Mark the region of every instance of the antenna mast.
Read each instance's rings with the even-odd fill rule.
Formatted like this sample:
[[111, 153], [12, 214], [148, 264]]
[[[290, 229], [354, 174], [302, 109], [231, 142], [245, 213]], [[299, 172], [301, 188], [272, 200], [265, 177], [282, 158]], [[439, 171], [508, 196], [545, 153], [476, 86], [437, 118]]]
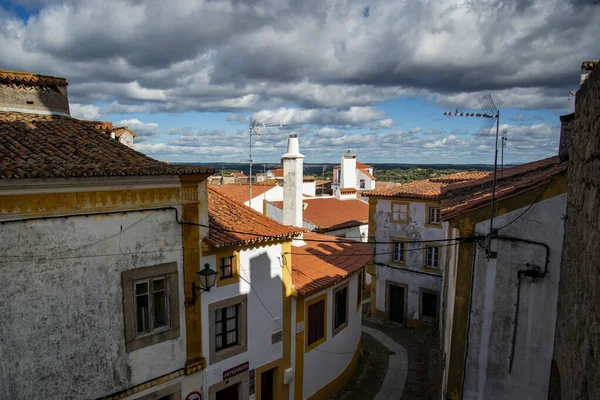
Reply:
[[252, 148], [252, 135], [260, 136], [260, 132], [259, 130], [262, 126], [263, 128], [270, 127], [282, 127], [281, 121], [278, 123], [260, 123], [257, 119], [253, 119], [249, 127], [249, 189], [249, 206], [252, 207], [251, 200], [252, 202], [252, 173], [253, 169]]

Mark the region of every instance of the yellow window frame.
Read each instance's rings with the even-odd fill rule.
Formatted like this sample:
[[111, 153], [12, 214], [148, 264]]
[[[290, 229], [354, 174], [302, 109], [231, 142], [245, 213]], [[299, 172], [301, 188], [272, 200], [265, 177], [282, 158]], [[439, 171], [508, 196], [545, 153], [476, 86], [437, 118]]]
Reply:
[[[391, 201], [391, 221], [395, 223], [404, 224], [408, 224], [410, 220], [410, 202], [395, 201]], [[394, 218], [394, 206], [396, 205], [400, 206], [405, 205], [406, 207], [406, 219]]]
[[[424, 226], [432, 228], [437, 228], [441, 229], [442, 228], [441, 217], [441, 209], [440, 204], [427, 204], [426, 207], [425, 223]], [[430, 223], [429, 219], [430, 213], [430, 209], [432, 208], [436, 208], [440, 209], [440, 221], [438, 224], [434, 223]]]
[[[325, 293], [305, 302], [305, 352], [307, 352], [318, 346], [326, 341], [327, 337], [327, 318], [328, 312], [327, 293]], [[310, 318], [309, 317], [309, 307], [314, 304], [319, 302], [324, 300], [324, 309], [323, 324], [324, 328], [323, 333], [323, 337], [319, 339], [313, 343], [309, 345], [308, 343], [309, 325]]]
[[[222, 252], [217, 252], [215, 256], [216, 256], [217, 272], [217, 279], [216, 286], [221, 287], [241, 282], [240, 281], [240, 251], [224, 251]], [[232, 268], [232, 276], [225, 278], [221, 278], [221, 274], [220, 267], [221, 263], [221, 258], [226, 258], [228, 257], [232, 257], [231, 270]]]
[[[390, 264], [401, 266], [406, 266], [407, 254], [407, 239], [405, 238], [394, 237], [390, 237], [389, 252], [390, 250], [390, 258], [389, 260]], [[394, 243], [392, 242], [400, 242], [404, 243], [404, 248], [403, 252], [404, 258], [403, 256], [404, 262], [394, 261], [395, 252], [394, 251]]]

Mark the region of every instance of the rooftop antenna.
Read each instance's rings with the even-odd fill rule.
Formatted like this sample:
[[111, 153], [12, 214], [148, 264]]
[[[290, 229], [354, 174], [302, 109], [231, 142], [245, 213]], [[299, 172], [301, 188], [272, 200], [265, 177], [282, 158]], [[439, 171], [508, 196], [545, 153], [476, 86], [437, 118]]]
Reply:
[[479, 117], [485, 119], [480, 128], [479, 132], [479, 136], [487, 136], [494, 122], [496, 122], [495, 149], [492, 192], [490, 227], [487, 248], [487, 254], [488, 258], [494, 258], [491, 251], [491, 238], [493, 233], [493, 222], [495, 215], [495, 195], [497, 180], [497, 169], [498, 147], [500, 112], [496, 107], [490, 94], [486, 94], [479, 101], [483, 112], [473, 113], [459, 113], [459, 110], [458, 106], [454, 112], [444, 112], [444, 115], [449, 116]]
[[282, 128], [282, 122], [276, 123], [260, 123], [257, 119], [253, 119], [249, 127], [249, 181], [249, 206], [252, 207], [252, 168], [253, 164], [252, 153], [252, 135], [260, 136], [260, 128], [275, 127]]
[[573, 100], [576, 94], [576, 91], [569, 91], [568, 101], [568, 105], [567, 112], [569, 114], [573, 112]]
[[502, 136], [501, 141], [502, 141], [501, 154], [501, 178], [503, 178], [504, 162], [504, 149], [506, 145], [507, 140], [507, 130], [505, 130], [502, 132]]

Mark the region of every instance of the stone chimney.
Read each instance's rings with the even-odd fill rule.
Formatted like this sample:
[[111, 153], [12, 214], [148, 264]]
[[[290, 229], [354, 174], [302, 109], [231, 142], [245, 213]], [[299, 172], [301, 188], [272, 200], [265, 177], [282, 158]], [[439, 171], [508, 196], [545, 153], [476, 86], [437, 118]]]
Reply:
[[288, 140], [288, 144], [287, 153], [283, 155], [281, 161], [283, 169], [283, 224], [300, 227], [304, 226], [302, 217], [303, 211], [302, 197], [303, 177], [303, 163], [304, 155], [299, 153], [299, 142], [296, 134], [290, 134]]
[[340, 189], [349, 189], [351, 188], [356, 189], [356, 155], [348, 153], [341, 156], [340, 181]]
[[70, 116], [70, 112], [67, 91], [67, 81], [63, 78], [14, 71], [0, 70], [0, 111], [27, 113], [37, 114]]
[[598, 63], [600, 61], [596, 60], [591, 60], [593, 61], [584, 61], [582, 64], [581, 68], [580, 87], [585, 81]]

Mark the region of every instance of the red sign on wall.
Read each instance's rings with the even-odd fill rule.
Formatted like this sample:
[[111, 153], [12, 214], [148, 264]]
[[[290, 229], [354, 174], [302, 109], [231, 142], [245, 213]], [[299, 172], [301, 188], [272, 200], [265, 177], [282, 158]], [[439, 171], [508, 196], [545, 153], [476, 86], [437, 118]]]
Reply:
[[203, 397], [202, 396], [199, 392], [195, 391], [193, 392], [192, 392], [186, 396], [185, 400], [202, 400]]
[[223, 380], [225, 380], [231, 377], [246, 371], [249, 369], [249, 363], [248, 361], [244, 363], [230, 369], [223, 371]]

